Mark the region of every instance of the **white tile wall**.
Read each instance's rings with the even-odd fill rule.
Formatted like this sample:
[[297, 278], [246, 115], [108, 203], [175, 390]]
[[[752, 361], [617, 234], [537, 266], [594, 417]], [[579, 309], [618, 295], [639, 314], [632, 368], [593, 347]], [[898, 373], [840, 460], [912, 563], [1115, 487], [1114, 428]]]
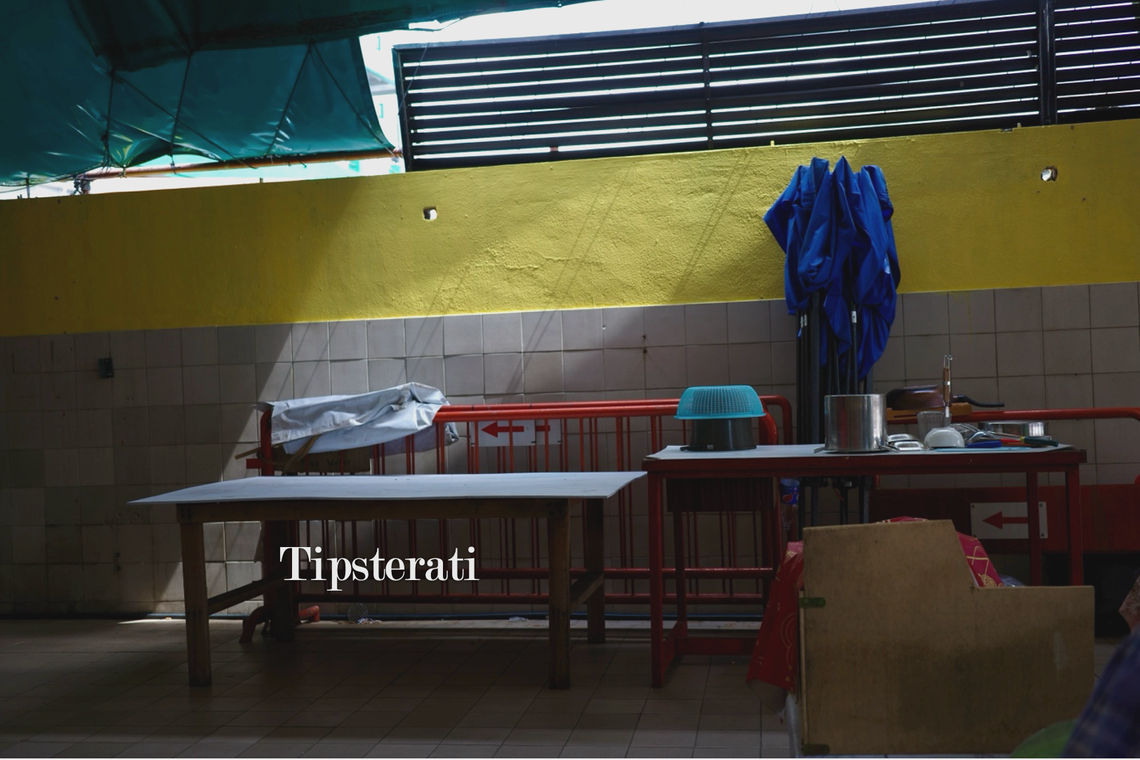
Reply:
[[[74, 597], [87, 612], [136, 609], [177, 610], [181, 596], [178, 533], [171, 511], [128, 508], [127, 500], [187, 484], [252, 475], [238, 455], [257, 441], [256, 400], [382, 389], [411, 380], [442, 388], [453, 401], [469, 403], [556, 399], [583, 400], [676, 396], [688, 385], [744, 383], [794, 399], [796, 322], [780, 301], [746, 302], [476, 315], [15, 338], [0, 340], [0, 542], [0, 577], [15, 580], [0, 586], [0, 610], [48, 610]], [[944, 353], [954, 354], [955, 391], [984, 400], [1004, 400], [1010, 409], [1133, 406], [1140, 403], [1140, 285], [1118, 284], [904, 295], [894, 335], [875, 370], [879, 389], [937, 380]], [[1140, 470], [1140, 432], [1132, 421], [1056, 422], [1053, 433], [1087, 449], [1094, 464], [1081, 474], [1085, 483], [1131, 482]], [[256, 574], [257, 525], [212, 526], [210, 584], [213, 592]], [[99, 379], [95, 361], [110, 354], [115, 358], [115, 378]], [[430, 453], [421, 464], [433, 469]]]

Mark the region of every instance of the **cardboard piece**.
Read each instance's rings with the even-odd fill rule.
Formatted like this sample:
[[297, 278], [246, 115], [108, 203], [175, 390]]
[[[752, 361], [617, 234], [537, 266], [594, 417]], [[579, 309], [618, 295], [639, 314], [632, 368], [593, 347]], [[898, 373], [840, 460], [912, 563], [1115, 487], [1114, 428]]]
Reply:
[[804, 531], [804, 593], [802, 615], [802, 733], [805, 754], [1006, 754], [1041, 727], [1078, 716], [1094, 685], [1093, 587], [977, 587], [949, 520], [812, 528]]

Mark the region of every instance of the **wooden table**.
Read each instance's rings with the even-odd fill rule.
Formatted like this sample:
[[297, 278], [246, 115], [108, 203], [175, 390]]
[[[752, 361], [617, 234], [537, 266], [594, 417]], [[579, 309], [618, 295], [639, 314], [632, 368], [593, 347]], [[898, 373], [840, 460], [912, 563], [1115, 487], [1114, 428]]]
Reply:
[[[207, 687], [211, 682], [208, 615], [262, 594], [274, 618], [274, 630], [278, 640], [291, 641], [296, 607], [286, 568], [279, 555], [298, 520], [374, 520], [378, 519], [546, 517], [550, 560], [549, 595], [550, 688], [569, 689], [569, 614], [583, 601], [587, 602], [588, 641], [604, 641], [603, 501], [645, 474], [641, 472], [569, 473], [519, 473], [458, 475], [286, 477], [260, 477], [206, 484], [132, 502], [139, 504], [175, 504], [181, 532], [190, 685]], [[203, 524], [229, 521], [263, 521], [265, 572], [263, 579], [212, 597], [207, 595]], [[585, 558], [587, 574], [570, 586], [570, 507], [582, 503], [586, 514]]]
[[[679, 446], [671, 446], [642, 460], [648, 474], [651, 654], [651, 681], [654, 688], [663, 686], [665, 672], [674, 658], [683, 654], [725, 650], [721, 641], [713, 651], [708, 648], [709, 640], [688, 637], [686, 621], [683, 558], [678, 554], [676, 574], [677, 602], [677, 621], [666, 639], [663, 628], [664, 587], [662, 535], [664, 481], [670, 478], [757, 478], [985, 473], [1025, 473], [1028, 505], [1038, 502], [1038, 473], [1063, 472], [1065, 477], [1070, 585], [1082, 585], [1082, 520], [1078, 466], [1086, 461], [1085, 452], [1067, 447], [1000, 449], [950, 449], [927, 451], [842, 454], [821, 451], [818, 444], [782, 446], [759, 446], [749, 450], [714, 452], [690, 452]], [[1032, 585], [1041, 584], [1041, 551], [1038, 509], [1027, 509]]]

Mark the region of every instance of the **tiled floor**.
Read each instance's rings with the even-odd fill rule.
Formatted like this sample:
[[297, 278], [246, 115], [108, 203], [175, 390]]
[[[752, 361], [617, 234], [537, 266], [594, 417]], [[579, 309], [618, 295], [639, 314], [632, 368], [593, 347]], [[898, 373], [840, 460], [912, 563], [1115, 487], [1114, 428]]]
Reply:
[[688, 656], [672, 669], [665, 689], [649, 688], [647, 634], [643, 623], [609, 623], [607, 644], [587, 646], [577, 623], [572, 654], [572, 688], [563, 692], [544, 689], [548, 663], [544, 621], [349, 625], [330, 621], [304, 627], [292, 644], [282, 645], [258, 637], [253, 645], [239, 645], [240, 622], [212, 621], [214, 684], [211, 688], [188, 687], [183, 623], [178, 620], [116, 621], [94, 620], [0, 621], [0, 757], [788, 757], [789, 736], [777, 716], [767, 713], [744, 681], [744, 658]]

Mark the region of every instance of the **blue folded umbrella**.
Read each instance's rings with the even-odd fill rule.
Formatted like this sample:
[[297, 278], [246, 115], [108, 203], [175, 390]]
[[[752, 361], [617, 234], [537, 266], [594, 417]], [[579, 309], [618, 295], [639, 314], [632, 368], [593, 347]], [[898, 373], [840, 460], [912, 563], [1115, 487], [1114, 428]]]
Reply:
[[852, 346], [851, 311], [858, 314], [856, 363], [859, 379], [864, 378], [884, 351], [895, 313], [895, 302], [900, 273], [891, 221], [893, 209], [881, 170], [873, 165], [854, 172], [843, 156], [830, 174], [826, 159], [813, 158], [809, 167], [798, 166], [790, 184], [764, 216], [764, 220], [785, 252], [785, 292], [789, 313], [806, 311], [811, 294], [822, 291], [824, 318], [830, 329], [822, 333], [821, 362], [826, 365], [829, 344], [834, 341], [836, 354], [845, 366]]

